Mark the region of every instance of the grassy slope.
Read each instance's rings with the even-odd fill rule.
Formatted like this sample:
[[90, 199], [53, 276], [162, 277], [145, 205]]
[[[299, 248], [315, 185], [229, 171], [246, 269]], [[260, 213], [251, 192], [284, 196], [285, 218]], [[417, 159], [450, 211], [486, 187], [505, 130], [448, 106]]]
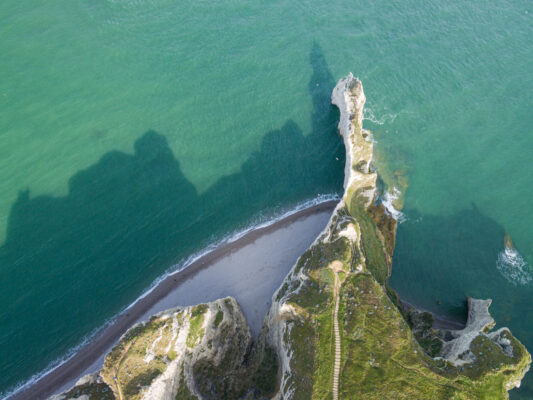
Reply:
[[[341, 110], [341, 122], [339, 126], [352, 160], [351, 179], [344, 198], [344, 206], [333, 216], [328, 232], [301, 257], [293, 275], [299, 273], [308, 278], [300, 280], [288, 279], [278, 294], [277, 300], [283, 299], [298, 313], [286, 327], [284, 341], [293, 353], [290, 362], [290, 377], [285, 383], [285, 394], [289, 389], [295, 399], [331, 399], [335, 348], [333, 328], [334, 299], [333, 286], [334, 275], [328, 266], [334, 261], [341, 261], [344, 271], [340, 295], [339, 323], [341, 330], [341, 368], [339, 384], [339, 398], [348, 399], [504, 399], [508, 397], [507, 384], [521, 378], [532, 359], [524, 346], [508, 333], [514, 348], [513, 356], [506, 356], [499, 346], [486, 338], [478, 338], [472, 348], [478, 359], [471, 365], [457, 368], [447, 362], [429, 357], [418, 344], [397, 306], [397, 295], [388, 287], [395, 239], [396, 222], [386, 214], [384, 208], [368, 201], [377, 178], [369, 164], [372, 157], [372, 146], [361, 126], [364, 97], [360, 82], [352, 81], [349, 86], [350, 93], [340, 95], [334, 89], [333, 101]], [[352, 223], [359, 237], [353, 242], [347, 238], [346, 227]], [[351, 124], [344, 125], [342, 117], [344, 106], [356, 108], [349, 111]], [[354, 103], [342, 103], [349, 96]]]
[[[112, 388], [116, 398], [119, 398], [119, 386], [124, 399], [140, 399], [140, 392], [143, 386], [147, 386], [165, 370], [169, 360], [165, 350], [172, 337], [172, 318], [153, 318], [146, 324], [137, 326], [129, 331], [105, 358], [104, 365], [101, 371], [101, 375], [106, 383]], [[161, 337], [153, 348], [154, 358], [149, 362], [144, 362], [148, 350], [160, 335]], [[184, 317], [183, 313], [179, 313], [176, 318], [180, 319]]]
[[[427, 356], [415, 340], [411, 331], [398, 309], [388, 296], [386, 286], [390, 271], [390, 257], [394, 242], [394, 225], [375, 205], [366, 210], [353, 198], [349, 206], [340, 210], [334, 224], [332, 238], [350, 222], [357, 224], [361, 233], [361, 246], [353, 245], [344, 236], [329, 243], [319, 242], [302, 256], [297, 269], [302, 268], [309, 278], [287, 301], [299, 312], [300, 320], [295, 322], [286, 337], [294, 351], [291, 363], [292, 377], [289, 383], [295, 386], [294, 399], [331, 399], [334, 352], [333, 323], [333, 274], [327, 267], [334, 260], [341, 261], [347, 274], [342, 286], [339, 318], [342, 340], [342, 362], [338, 398], [358, 399], [507, 399], [506, 383], [514, 376], [519, 376], [531, 359], [523, 346], [511, 336], [515, 348], [514, 357], [507, 356], [489, 340], [479, 340], [480, 352], [486, 355], [470, 368], [458, 369], [442, 361], [437, 361]], [[360, 263], [363, 267], [362, 272], [355, 270]]]
[[[333, 327], [334, 299], [333, 295], [334, 275], [329, 266], [334, 260], [342, 263], [339, 318], [341, 341], [341, 366], [339, 388], [339, 399], [504, 399], [508, 397], [505, 385], [521, 377], [532, 359], [524, 346], [508, 333], [514, 348], [513, 357], [506, 356], [496, 344], [484, 338], [475, 339], [472, 350], [479, 357], [473, 364], [464, 368], [457, 368], [441, 360], [435, 360], [424, 353], [397, 307], [396, 294], [388, 286], [394, 246], [396, 222], [385, 214], [383, 207], [366, 206], [365, 193], [375, 185], [375, 175], [366, 167], [372, 156], [372, 148], [361, 129], [362, 116], [349, 139], [358, 157], [353, 168], [357, 176], [345, 197], [345, 206], [333, 216], [329, 232], [303, 254], [294, 270], [279, 290], [276, 299], [292, 306], [296, 313], [284, 328], [283, 340], [290, 349], [290, 374], [285, 381], [284, 393], [292, 393], [292, 399], [332, 399], [332, 391], [335, 344]], [[194, 367], [197, 385], [208, 398], [268, 398], [279, 389], [276, 381], [280, 381], [275, 353], [262, 339], [270, 327], [266, 326], [252, 350], [238, 360], [231, 357], [231, 351], [242, 351], [237, 343], [229, 347], [230, 351], [220, 364], [198, 363]], [[101, 374], [116, 394], [118, 386], [113, 377], [118, 370], [117, 381], [130, 398], [137, 399], [141, 381], [146, 384], [160, 373], [167, 359], [159, 353], [149, 364], [143, 361], [147, 346], [154, 341], [167, 323], [156, 318], [146, 325], [131, 330], [108, 356]], [[202, 339], [203, 307], [194, 310], [187, 345], [192, 348]], [[338, 234], [352, 223], [359, 239], [354, 243]], [[217, 315], [214, 324], [222, 341], [228, 336], [222, 316]], [[193, 399], [187, 387], [181, 385], [176, 399]], [[292, 279], [300, 273], [308, 279]], [[157, 347], [167, 346], [162, 342]]]

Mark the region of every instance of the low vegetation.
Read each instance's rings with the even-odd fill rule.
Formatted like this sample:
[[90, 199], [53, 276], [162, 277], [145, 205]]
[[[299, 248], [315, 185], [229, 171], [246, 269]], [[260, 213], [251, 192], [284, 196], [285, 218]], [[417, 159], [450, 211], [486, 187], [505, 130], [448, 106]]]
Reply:
[[[299, 263], [308, 277], [291, 295], [289, 283], [284, 294], [286, 302], [298, 310], [298, 318], [292, 321], [285, 340], [293, 352], [291, 363], [291, 376], [287, 382], [287, 388], [293, 387], [293, 399], [331, 399], [334, 355], [333, 320], [333, 275], [327, 266], [334, 260], [342, 261], [344, 269], [339, 276], [344, 278], [340, 296], [339, 323], [341, 327], [341, 369], [339, 382], [339, 398], [390, 399], [502, 399], [507, 398], [507, 383], [520, 377], [530, 361], [527, 351], [509, 332], [505, 334], [515, 350], [512, 357], [505, 354], [499, 346], [489, 339], [477, 338], [471, 348], [478, 358], [470, 366], [456, 367], [437, 357], [442, 342], [436, 336], [416, 337], [396, 305], [395, 293], [387, 288], [391, 258], [388, 253], [393, 248], [394, 224], [386, 221], [387, 217], [377, 206], [371, 205], [372, 212], [367, 214], [360, 204], [354, 202], [350, 213], [347, 209], [339, 211], [340, 221], [347, 218], [359, 227], [361, 235], [360, 250], [343, 237], [335, 239], [347, 222], [339, 223], [330, 234], [330, 240], [316, 244], [305, 253]], [[433, 317], [429, 314], [420, 317], [427, 328], [431, 328]]]
[[[327, 231], [302, 256], [279, 290], [263, 330], [253, 344], [243, 316], [236, 302], [230, 298], [177, 311], [172, 317], [159, 315], [129, 331], [106, 358], [101, 374], [104, 381], [77, 387], [81, 391], [99, 390], [97, 399], [117, 398], [138, 399], [144, 390], [172, 363], [180, 362], [179, 381], [172, 389], [176, 399], [231, 399], [264, 400], [279, 394], [281, 398], [304, 400], [363, 399], [367, 400], [430, 399], [479, 400], [508, 398], [507, 390], [519, 382], [531, 362], [531, 357], [523, 345], [506, 330], [499, 331], [497, 341], [492, 340], [485, 331], [470, 344], [471, 361], [457, 366], [438, 357], [444, 338], [431, 329], [432, 317], [425, 314], [402, 315], [396, 293], [388, 286], [395, 240], [396, 222], [374, 198], [377, 177], [372, 168], [372, 144], [368, 133], [362, 131], [362, 107], [365, 101], [361, 82], [350, 75], [346, 80], [341, 80], [333, 93], [333, 101], [341, 110], [341, 130], [351, 159], [355, 159], [343, 205], [332, 218]], [[185, 343], [176, 349], [176, 320], [180, 329], [187, 329]], [[336, 324], [334, 318], [337, 303], [339, 307]], [[334, 366], [339, 357], [340, 350], [340, 367]], [[338, 391], [333, 383], [338, 376]]]
[[189, 333], [187, 339], [187, 345], [190, 349], [201, 341], [204, 333], [204, 329], [203, 326], [206, 308], [207, 307], [203, 304], [194, 307], [191, 314], [190, 323]]

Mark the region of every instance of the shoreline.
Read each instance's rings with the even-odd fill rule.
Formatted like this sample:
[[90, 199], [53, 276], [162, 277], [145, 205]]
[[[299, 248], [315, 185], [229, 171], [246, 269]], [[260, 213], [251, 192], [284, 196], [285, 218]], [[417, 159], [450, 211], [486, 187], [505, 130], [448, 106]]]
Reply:
[[[127, 330], [143, 320], [143, 316], [154, 306], [164, 299], [186, 282], [226, 257], [252, 243], [263, 236], [286, 227], [296, 222], [312, 215], [327, 212], [333, 213], [340, 200], [327, 200], [320, 202], [308, 202], [303, 205], [276, 218], [240, 232], [208, 247], [201, 252], [191, 255], [184, 263], [182, 269], [167, 273], [157, 280], [144, 292], [106, 325], [93, 337], [86, 343], [80, 346], [70, 357], [42, 375], [25, 388], [7, 396], [4, 400], [46, 399], [51, 396], [58, 393], [75, 384], [77, 380], [87, 373], [95, 371], [87, 371], [104, 358], [109, 351], [118, 341]], [[431, 312], [434, 318], [434, 328], [452, 330], [464, 328], [464, 323], [446, 318]], [[401, 308], [405, 310], [414, 308], [420, 311], [427, 311], [400, 298]]]
[[219, 246], [195, 258], [186, 266], [175, 272], [167, 274], [115, 317], [113, 321], [100, 332], [88, 343], [84, 345], [69, 358], [39, 378], [32, 384], [8, 396], [5, 400], [45, 399], [54, 394], [70, 382], [75, 381], [113, 346], [127, 330], [137, 323], [139, 319], [153, 306], [182, 284], [213, 264], [217, 261], [239, 249], [255, 241], [262, 236], [285, 227], [298, 220], [311, 215], [327, 211], [333, 212], [339, 200], [327, 200], [322, 202], [312, 204], [308, 207], [289, 212], [270, 223], [265, 223], [236, 235], [231, 239], [221, 242]]
[[450, 319], [437, 314], [431, 311], [426, 310], [401, 299], [401, 296], [398, 294], [401, 307], [404, 311], [408, 311], [410, 309], [414, 309], [421, 312], [427, 312], [431, 313], [434, 319], [433, 328], [445, 330], [461, 330], [465, 328], [466, 324], [466, 320], [463, 322], [455, 320]]

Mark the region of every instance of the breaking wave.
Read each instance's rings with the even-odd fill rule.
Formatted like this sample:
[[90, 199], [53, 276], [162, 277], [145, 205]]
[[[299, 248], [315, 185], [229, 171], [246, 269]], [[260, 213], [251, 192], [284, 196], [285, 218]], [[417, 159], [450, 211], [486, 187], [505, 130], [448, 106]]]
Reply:
[[511, 247], [505, 247], [505, 249], [499, 253], [497, 262], [496, 264], [499, 271], [507, 281], [514, 285], [525, 285], [530, 283], [533, 279], [529, 265], [518, 252], [518, 251]]
[[399, 114], [385, 114], [380, 117], [377, 117], [371, 108], [367, 107], [364, 108], [363, 116], [363, 120], [367, 120], [371, 122], [379, 125], [383, 125], [386, 123], [392, 123], [396, 119]]
[[[79, 344], [73, 347], [64, 355], [51, 362], [43, 371], [34, 374], [30, 378], [3, 392], [0, 392], [0, 400], [4, 400], [19, 393], [28, 388], [75, 356], [83, 347], [95, 340], [98, 335], [115, 322], [122, 313], [132, 307], [139, 301], [151, 293], [157, 286], [157, 285], [170, 276], [186, 268], [198, 259], [219, 247], [225, 244], [234, 242], [253, 230], [264, 228], [284, 219], [305, 209], [314, 207], [318, 205], [332, 200], [339, 201], [340, 199], [337, 194], [318, 194], [317, 197], [299, 203], [290, 209], [280, 210], [273, 215], [260, 215], [243, 229], [237, 230], [225, 236], [220, 240], [214, 242], [202, 250], [195, 253], [185, 258], [179, 263], [172, 266], [162, 275], [153, 281], [151, 285], [133, 302], [124, 308], [114, 316], [107, 320], [102, 326], [95, 329], [83, 338]], [[78, 378], [69, 382], [61, 388], [65, 390], [76, 382]], [[79, 377], [90, 371], [86, 370], [81, 373]], [[107, 349], [105, 354], [111, 349]]]
[[389, 215], [400, 223], [405, 222], [407, 218], [404, 213], [394, 207], [394, 202], [400, 197], [401, 193], [397, 188], [393, 187], [391, 191], [387, 191], [384, 195], [382, 199], [382, 203], [386, 211]]

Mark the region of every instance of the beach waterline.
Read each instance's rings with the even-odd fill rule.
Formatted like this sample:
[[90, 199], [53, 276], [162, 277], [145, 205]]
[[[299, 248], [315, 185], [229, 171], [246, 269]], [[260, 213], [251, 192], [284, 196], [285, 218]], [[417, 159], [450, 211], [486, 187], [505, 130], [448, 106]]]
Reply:
[[28, 399], [40, 399], [62, 391], [73, 385], [83, 375], [96, 371], [101, 367], [105, 355], [118, 340], [123, 333], [136, 323], [147, 319], [157, 312], [176, 306], [186, 306], [214, 300], [228, 296], [234, 296], [240, 305], [254, 336], [258, 333], [270, 304], [273, 293], [278, 289], [283, 279], [298, 259], [325, 227], [337, 202], [333, 200], [326, 200], [310, 206], [306, 203], [294, 210], [245, 233], [235, 235], [223, 244], [195, 260], [185, 268], [175, 273], [168, 274], [104, 328], [95, 338], [85, 345], [66, 361], [28, 385], [9, 398], [13, 400]]

